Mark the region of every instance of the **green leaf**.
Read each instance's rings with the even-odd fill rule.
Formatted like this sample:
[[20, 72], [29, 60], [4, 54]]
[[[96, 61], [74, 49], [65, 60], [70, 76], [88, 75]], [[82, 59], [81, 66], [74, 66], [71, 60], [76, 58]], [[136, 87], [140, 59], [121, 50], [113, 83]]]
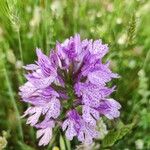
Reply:
[[115, 131], [116, 130], [111, 130], [105, 137], [102, 142], [102, 146], [105, 147], [109, 147], [114, 145], [115, 143], [116, 142], [121, 139], [127, 134], [130, 133], [135, 124], [133, 123], [126, 125], [121, 125], [123, 126], [119, 129]]
[[65, 138], [65, 139], [67, 150], [71, 150], [71, 145], [69, 140]]
[[18, 144], [20, 148], [20, 150], [35, 150], [35, 149], [26, 144], [19, 141]]
[[62, 136], [60, 135], [59, 141], [61, 150], [66, 150], [65, 142]]
[[107, 134], [103, 140], [102, 144], [104, 148], [105, 147], [108, 147], [113, 145], [117, 140], [117, 138], [119, 134], [117, 131], [111, 130], [113, 131], [111, 131]]

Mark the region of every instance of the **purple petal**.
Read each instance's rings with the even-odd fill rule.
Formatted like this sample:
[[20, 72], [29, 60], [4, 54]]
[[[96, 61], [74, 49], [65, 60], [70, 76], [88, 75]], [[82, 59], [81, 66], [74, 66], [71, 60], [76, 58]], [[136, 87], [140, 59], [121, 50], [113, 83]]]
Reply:
[[90, 123], [92, 125], [96, 125], [96, 122], [99, 118], [99, 112], [95, 109], [85, 105], [82, 107], [82, 112], [83, 116], [82, 114], [84, 121], [87, 121], [85, 122]]
[[120, 115], [119, 108], [120, 110], [121, 106], [118, 102], [113, 99], [104, 99], [106, 100], [102, 100], [98, 108], [98, 110], [100, 113], [101, 114], [105, 115], [107, 118], [112, 119], [119, 117]]

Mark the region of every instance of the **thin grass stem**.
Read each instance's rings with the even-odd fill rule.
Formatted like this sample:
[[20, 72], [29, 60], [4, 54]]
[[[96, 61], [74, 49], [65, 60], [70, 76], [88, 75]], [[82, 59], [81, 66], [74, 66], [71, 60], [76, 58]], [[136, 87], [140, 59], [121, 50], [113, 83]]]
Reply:
[[20, 30], [19, 28], [17, 32], [18, 36], [18, 40], [19, 46], [20, 57], [23, 64], [24, 64], [23, 55], [22, 47], [20, 34]]
[[19, 111], [15, 100], [13, 92], [9, 78], [7, 70], [5, 64], [4, 65], [4, 74], [6, 81], [6, 82], [8, 89], [10, 99], [12, 103], [13, 107], [15, 111], [17, 121], [18, 127], [18, 134], [21, 141], [23, 141], [23, 132], [21, 123]]

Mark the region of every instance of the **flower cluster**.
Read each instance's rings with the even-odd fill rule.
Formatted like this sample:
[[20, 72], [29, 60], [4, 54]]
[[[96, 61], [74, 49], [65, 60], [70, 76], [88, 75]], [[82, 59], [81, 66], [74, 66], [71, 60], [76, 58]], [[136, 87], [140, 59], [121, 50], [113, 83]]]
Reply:
[[107, 83], [113, 78], [118, 78], [117, 74], [111, 72], [109, 68], [109, 62], [103, 64], [102, 59], [108, 51], [108, 47], [106, 44], [102, 44], [101, 40], [81, 40], [80, 35], [76, 34], [75, 36], [70, 38], [66, 40], [62, 43], [57, 43], [55, 49], [51, 50], [50, 55], [48, 56], [44, 55], [40, 49], [36, 49], [38, 60], [33, 64], [28, 65], [23, 67], [29, 72], [25, 76], [27, 81], [24, 85], [20, 87], [20, 94], [24, 102], [31, 104], [29, 108], [25, 111], [24, 116], [28, 116], [27, 123], [37, 128], [37, 138], [40, 138], [39, 145], [47, 145], [50, 141], [52, 137], [52, 132], [53, 128], [57, 125], [64, 131], [67, 138], [71, 141], [75, 136], [80, 141], [88, 144], [92, 143], [93, 138], [97, 138], [99, 136], [99, 132], [96, 129], [96, 125], [101, 116], [105, 116], [109, 119], [117, 118], [120, 114], [119, 109], [121, 108], [120, 104], [109, 96], [115, 89], [115, 87], [107, 87]]

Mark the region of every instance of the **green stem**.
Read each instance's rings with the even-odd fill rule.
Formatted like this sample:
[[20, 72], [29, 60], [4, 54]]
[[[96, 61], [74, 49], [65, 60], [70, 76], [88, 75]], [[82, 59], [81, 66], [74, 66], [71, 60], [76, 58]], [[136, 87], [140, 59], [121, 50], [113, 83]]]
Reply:
[[54, 145], [55, 141], [56, 141], [56, 137], [59, 131], [59, 126], [57, 125], [54, 130], [54, 134], [55, 133], [52, 138], [48, 146], [47, 150], [51, 150]]
[[147, 53], [144, 63], [142, 68], [146, 69], [146, 65], [147, 65], [150, 59], [150, 49]]
[[47, 29], [47, 1], [45, 1], [45, 5], [44, 14], [44, 25], [45, 39], [46, 43], [45, 48], [47, 56], [49, 52], [48, 50], [48, 46], [47, 35], [48, 30]]
[[17, 121], [18, 127], [19, 137], [23, 142], [23, 132], [21, 123], [19, 111], [16, 103], [15, 100], [12, 88], [10, 82], [8, 75], [8, 73], [6, 69], [5, 64], [4, 65], [4, 74], [6, 81], [6, 83], [7, 85], [10, 98], [11, 101], [14, 109], [15, 111]]
[[19, 46], [20, 57], [23, 64], [24, 64], [23, 57], [22, 47], [21, 43], [20, 30], [19, 28], [17, 32], [18, 36], [18, 40]]

